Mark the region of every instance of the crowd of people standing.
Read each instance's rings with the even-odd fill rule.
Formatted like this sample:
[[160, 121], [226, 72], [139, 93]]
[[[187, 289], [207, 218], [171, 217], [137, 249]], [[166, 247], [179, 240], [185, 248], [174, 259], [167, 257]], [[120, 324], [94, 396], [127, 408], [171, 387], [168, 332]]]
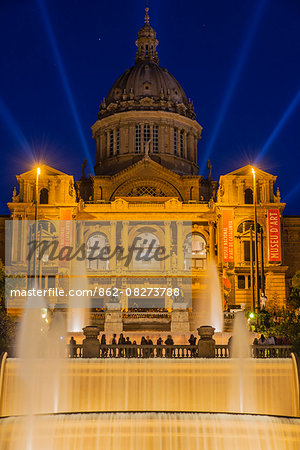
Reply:
[[[150, 358], [155, 356], [158, 357], [172, 357], [174, 354], [174, 341], [170, 333], [164, 341], [160, 335], [157, 339], [155, 344], [149, 336], [142, 336], [140, 343], [135, 340], [131, 340], [129, 336], [125, 337], [121, 332], [118, 338], [117, 334], [113, 334], [111, 342], [107, 342], [106, 334], [102, 334], [100, 341], [100, 357], [133, 357], [133, 358], [137, 357]], [[188, 341], [189, 345], [191, 346], [190, 353], [191, 357], [196, 356], [196, 338], [192, 333]], [[76, 341], [72, 336], [69, 343], [70, 347], [70, 357], [77, 357], [76, 348]]]

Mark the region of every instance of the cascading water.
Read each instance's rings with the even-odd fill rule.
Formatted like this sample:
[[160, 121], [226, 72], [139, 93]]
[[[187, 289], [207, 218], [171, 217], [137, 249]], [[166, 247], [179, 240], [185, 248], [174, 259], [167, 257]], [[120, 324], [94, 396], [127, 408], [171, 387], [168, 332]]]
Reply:
[[75, 332], [82, 332], [83, 327], [89, 324], [90, 303], [90, 297], [87, 293], [89, 288], [87, 275], [86, 274], [86, 260], [81, 261], [76, 259], [72, 263], [72, 276], [70, 279], [70, 290], [72, 294], [69, 297], [69, 301], [67, 313], [68, 321], [68, 331], [72, 333]]
[[[65, 395], [59, 395], [57, 408], [52, 407], [52, 412], [143, 411], [172, 411], [235, 412], [239, 410], [230, 406], [231, 390], [231, 378], [234, 374], [235, 392], [238, 388], [238, 378], [232, 370], [232, 359], [200, 359], [196, 358], [182, 359], [153, 358], [145, 359], [99, 358], [101, 359], [73, 359], [65, 360], [61, 371], [60, 394], [65, 389]], [[248, 360], [247, 371], [250, 366], [256, 385], [255, 399], [256, 405], [254, 413], [261, 414], [297, 416], [296, 393], [296, 383], [293, 370], [293, 363], [291, 359], [275, 360]], [[24, 388], [18, 368], [20, 361], [9, 358], [6, 362], [2, 401], [1, 416], [27, 414], [27, 404], [22, 401]], [[47, 385], [49, 379], [47, 371], [43, 370], [44, 361], [40, 360], [37, 369], [42, 385]], [[34, 413], [47, 412], [36, 400]], [[39, 397], [38, 388], [34, 394]], [[245, 409], [244, 412], [253, 412]]]
[[215, 261], [210, 260], [208, 263], [207, 271], [208, 283], [208, 296], [210, 304], [209, 317], [207, 324], [208, 324], [214, 327], [216, 332], [223, 332], [223, 310], [222, 297], [221, 293], [218, 273]]
[[193, 298], [193, 311], [192, 330], [195, 331], [200, 325], [209, 325], [214, 327], [216, 332], [223, 332], [223, 310], [222, 297], [220, 288], [219, 279], [216, 263], [213, 261], [208, 261], [207, 268], [205, 275], [200, 279], [201, 288], [197, 294]]
[[234, 322], [232, 341], [230, 347], [231, 358], [230, 395], [230, 410], [234, 412], [251, 412], [255, 413], [257, 403], [255, 397], [257, 378], [255, 375], [256, 360], [250, 358], [250, 351], [249, 332], [247, 328], [244, 312], [240, 311], [235, 313]]
[[[6, 359], [1, 395], [0, 448], [7, 450], [66, 450], [99, 449], [150, 450], [158, 448], [169, 450], [196, 449], [221, 450], [296, 450], [300, 439], [299, 414], [295, 368], [291, 359], [255, 360], [248, 358], [248, 333], [243, 322], [243, 315], [237, 315], [233, 341], [233, 355], [243, 357], [228, 359], [133, 359], [63, 359], [65, 348], [64, 330], [66, 326], [63, 315], [55, 311], [49, 332], [45, 331], [44, 305], [40, 304], [37, 308], [26, 308], [20, 335], [19, 359]], [[259, 414], [294, 416], [293, 419], [252, 415], [224, 414], [237, 411]], [[252, 391], [249, 395], [249, 384], [245, 376], [249, 371], [254, 382]], [[247, 396], [254, 400], [253, 404], [247, 403]]]
[[[66, 327], [64, 314], [56, 311], [49, 327], [49, 312], [44, 301], [41, 297], [32, 297], [27, 300], [17, 342], [17, 356], [15, 370], [16, 378], [8, 376], [8, 381], [17, 381], [17, 386], [12, 385], [12, 389], [22, 386], [22, 390], [18, 390], [18, 396], [13, 396], [10, 400], [10, 407], [15, 411], [23, 404], [23, 412], [26, 416], [24, 420], [26, 424], [20, 436], [23, 445], [10, 448], [21, 449], [32, 450], [36, 448], [33, 444], [35, 437], [35, 432], [37, 416], [36, 412], [52, 413], [57, 411], [59, 398], [66, 398], [67, 392], [66, 386], [62, 386], [62, 367], [65, 362], [65, 349], [66, 343], [64, 334]], [[52, 449], [48, 445], [45, 449]]]
[[[173, 450], [193, 449], [220, 450], [296, 450], [300, 440], [299, 420], [261, 416], [249, 416], [224, 414], [174, 413], [113, 413], [95, 414], [76, 414], [38, 417], [35, 425], [32, 449], [78, 450], [86, 449], [113, 450], [152, 450], [156, 449]], [[22, 431], [26, 426], [26, 422], [19, 418], [8, 418], [0, 430], [0, 442], [5, 450], [25, 449], [24, 444], [21, 439]]]

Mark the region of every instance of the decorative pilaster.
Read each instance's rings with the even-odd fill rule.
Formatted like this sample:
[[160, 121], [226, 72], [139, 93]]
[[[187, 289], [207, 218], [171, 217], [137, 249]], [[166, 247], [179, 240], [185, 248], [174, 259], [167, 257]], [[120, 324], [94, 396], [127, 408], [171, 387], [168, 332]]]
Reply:
[[215, 259], [215, 225], [213, 221], [210, 221], [209, 224], [209, 247], [210, 261], [214, 261]]

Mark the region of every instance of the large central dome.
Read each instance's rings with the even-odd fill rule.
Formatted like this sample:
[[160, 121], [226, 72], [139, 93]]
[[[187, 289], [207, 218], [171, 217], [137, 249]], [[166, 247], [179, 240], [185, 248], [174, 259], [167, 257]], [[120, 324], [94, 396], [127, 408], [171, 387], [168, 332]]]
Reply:
[[99, 118], [105, 117], [114, 113], [131, 110], [163, 110], [178, 113], [187, 117], [194, 119], [195, 115], [193, 105], [187, 98], [184, 91], [176, 79], [165, 69], [158, 65], [158, 58], [156, 48], [158, 44], [155, 30], [150, 26], [149, 21], [148, 10], [146, 10], [145, 25], [140, 29], [136, 43], [138, 47], [134, 66], [124, 72], [113, 85], [107, 96], [103, 101], [100, 107]]
[[134, 66], [124, 72], [113, 85], [108, 94], [101, 103], [97, 122], [92, 126], [93, 136], [97, 144], [95, 174], [111, 176], [131, 166], [145, 157], [150, 159], [180, 175], [197, 175], [199, 169], [197, 165], [197, 143], [201, 136], [202, 127], [196, 122], [193, 105], [176, 79], [165, 69], [160, 67], [156, 48], [158, 44], [155, 31], [149, 24], [148, 8], [146, 8], [145, 23], [139, 31], [136, 43], [137, 48]]

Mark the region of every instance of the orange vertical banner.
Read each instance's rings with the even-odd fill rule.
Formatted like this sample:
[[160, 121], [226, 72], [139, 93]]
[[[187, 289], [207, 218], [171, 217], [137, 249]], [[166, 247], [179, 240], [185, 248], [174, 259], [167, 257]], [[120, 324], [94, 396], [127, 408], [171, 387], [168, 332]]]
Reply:
[[234, 262], [234, 232], [233, 213], [233, 209], [226, 209], [222, 211], [222, 229], [223, 251], [223, 262]]
[[281, 244], [280, 221], [280, 216], [279, 209], [269, 209], [268, 212], [268, 254], [270, 262], [281, 262]]

